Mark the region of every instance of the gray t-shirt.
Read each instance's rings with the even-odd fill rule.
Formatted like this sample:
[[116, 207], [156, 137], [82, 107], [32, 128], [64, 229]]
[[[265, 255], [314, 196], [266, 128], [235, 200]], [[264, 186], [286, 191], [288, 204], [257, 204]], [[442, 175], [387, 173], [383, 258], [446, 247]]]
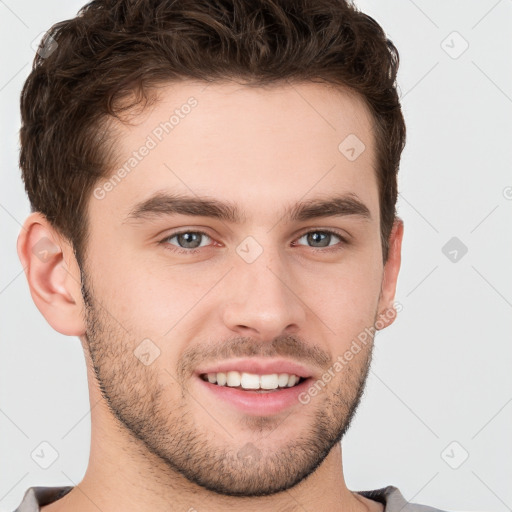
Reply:
[[[393, 486], [389, 486], [377, 490], [367, 491], [358, 491], [359, 494], [365, 497], [381, 503], [385, 505], [385, 512], [445, 512], [439, 509], [412, 503], [408, 503], [397, 488]], [[74, 486], [48, 487], [31, 487], [26, 491], [21, 503], [14, 512], [36, 512], [40, 511], [40, 507], [54, 502], [61, 498], [71, 490]]]

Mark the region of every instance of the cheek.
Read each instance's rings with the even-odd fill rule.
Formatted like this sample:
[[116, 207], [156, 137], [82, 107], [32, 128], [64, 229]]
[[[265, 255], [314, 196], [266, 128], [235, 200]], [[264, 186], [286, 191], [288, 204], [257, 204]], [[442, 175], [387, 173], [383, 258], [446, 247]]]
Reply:
[[378, 265], [372, 266], [360, 261], [358, 263], [345, 266], [341, 265], [321, 278], [322, 283], [320, 287], [319, 276], [316, 276], [315, 294], [310, 292], [307, 296], [307, 303], [331, 330], [338, 343], [350, 343], [351, 339], [368, 327], [373, 325], [378, 304], [381, 280], [381, 270]]
[[149, 314], [157, 318], [164, 314], [169, 314], [168, 305], [181, 305], [180, 297], [185, 301], [187, 293], [193, 295], [193, 283], [187, 287], [179, 267], [165, 264], [165, 259], [158, 259], [154, 257], [152, 250], [134, 250], [129, 241], [124, 240], [114, 232], [108, 234], [100, 232], [95, 239], [90, 241], [90, 251], [91, 257], [88, 266], [91, 270], [93, 275], [95, 295], [103, 298], [116, 308], [117, 312], [124, 315], [142, 317]]
[[[143, 250], [139, 254], [123, 245], [122, 240], [115, 241], [115, 235], [91, 243], [91, 253], [94, 257], [90, 263], [93, 275], [94, 287], [93, 293], [102, 303], [109, 304], [109, 312], [126, 328], [137, 335], [157, 339], [176, 327], [176, 331], [189, 323], [191, 318], [206, 315], [222, 303], [227, 298], [218, 296], [223, 286], [216, 287], [231, 265], [230, 259], [213, 263], [211, 259], [185, 265], [170, 264], [164, 257], [152, 258]], [[293, 283], [292, 289], [304, 303], [306, 309], [311, 308], [311, 321], [317, 323], [321, 320], [336, 334], [337, 338], [355, 334], [373, 322], [379, 296], [382, 271], [376, 251], [362, 244], [358, 249], [351, 248], [339, 263], [295, 259], [287, 262], [285, 281]], [[187, 316], [192, 310], [194, 315]]]
[[214, 309], [220, 303], [215, 286], [226, 272], [226, 268], [211, 265], [202, 269], [193, 265], [173, 265], [142, 258], [133, 257], [129, 259], [118, 260], [114, 268], [105, 266], [102, 271], [104, 277], [100, 292], [105, 299], [113, 316], [129, 331], [131, 336], [142, 339], [149, 338], [158, 345], [163, 355], [170, 356], [166, 352], [180, 340], [185, 333], [190, 333], [190, 329], [195, 327], [206, 314], [208, 310]]

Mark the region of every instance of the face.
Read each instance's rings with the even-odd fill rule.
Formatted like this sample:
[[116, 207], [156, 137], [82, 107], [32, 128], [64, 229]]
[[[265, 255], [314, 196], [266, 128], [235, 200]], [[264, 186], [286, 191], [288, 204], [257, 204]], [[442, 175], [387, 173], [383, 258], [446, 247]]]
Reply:
[[[315, 83], [265, 89], [218, 83], [207, 86], [189, 82], [164, 88], [156, 105], [133, 118], [131, 126], [117, 125], [117, 155], [110, 179], [98, 183], [88, 207], [90, 237], [83, 271], [87, 332], [82, 340], [90, 352], [96, 376], [109, 407], [127, 431], [169, 467], [205, 488], [227, 495], [250, 496], [270, 494], [292, 487], [318, 467], [345, 432], [361, 397], [371, 357], [372, 339], [366, 341], [348, 362], [346, 354], [357, 338], [375, 323], [381, 308], [380, 295], [383, 275], [374, 143], [369, 112], [357, 97]], [[301, 377], [296, 386], [292, 374]]]

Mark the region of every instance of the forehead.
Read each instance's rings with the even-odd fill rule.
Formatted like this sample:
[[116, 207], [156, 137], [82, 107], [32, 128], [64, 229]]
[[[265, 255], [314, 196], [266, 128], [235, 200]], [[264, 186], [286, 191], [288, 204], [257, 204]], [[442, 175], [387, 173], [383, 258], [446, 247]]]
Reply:
[[261, 210], [264, 204], [271, 207], [336, 191], [354, 193], [367, 203], [378, 203], [378, 194], [375, 167], [375, 145], [371, 115], [363, 99], [354, 93], [325, 84], [305, 83], [256, 87], [227, 82], [203, 83], [186, 81], [159, 88], [155, 103], [144, 111], [133, 114], [128, 125], [117, 122], [111, 126], [116, 137], [115, 156], [107, 179], [97, 183], [105, 192], [100, 208], [111, 210], [110, 214], [126, 216], [134, 204], [160, 190], [244, 201], [244, 212], [253, 207]]

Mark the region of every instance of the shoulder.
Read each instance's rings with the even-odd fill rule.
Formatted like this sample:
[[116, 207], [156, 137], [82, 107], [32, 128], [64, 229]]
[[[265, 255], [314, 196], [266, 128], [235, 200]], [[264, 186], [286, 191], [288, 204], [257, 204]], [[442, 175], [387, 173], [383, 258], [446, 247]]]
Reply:
[[61, 498], [71, 490], [74, 486], [61, 486], [55, 487], [35, 486], [27, 489], [19, 506], [13, 512], [40, 512], [40, 507], [54, 502]]
[[397, 487], [393, 486], [388, 486], [380, 489], [368, 491], [358, 491], [359, 494], [365, 497], [379, 502], [385, 505], [384, 512], [448, 512], [443, 510], [425, 505], [409, 502], [405, 499]]

